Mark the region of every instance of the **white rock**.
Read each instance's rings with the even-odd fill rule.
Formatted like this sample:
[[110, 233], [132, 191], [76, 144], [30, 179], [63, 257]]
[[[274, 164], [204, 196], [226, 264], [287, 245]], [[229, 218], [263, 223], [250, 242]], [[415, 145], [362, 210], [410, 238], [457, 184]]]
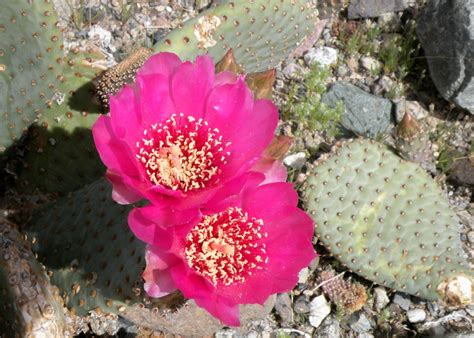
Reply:
[[309, 322], [313, 327], [318, 328], [321, 324], [324, 319], [330, 314], [331, 310], [330, 305], [325, 298], [324, 295], [319, 295], [321, 296], [316, 297], [311, 301], [310, 306], [310, 311]]
[[305, 268], [301, 270], [298, 275], [298, 283], [303, 284], [307, 282], [308, 278], [310, 273], [309, 268]]
[[282, 71], [286, 78], [291, 79], [295, 79], [303, 75], [304, 75], [305, 71], [304, 68], [299, 65], [295, 63], [289, 63]]
[[306, 162], [306, 154], [303, 152], [297, 152], [299, 153], [292, 154], [285, 157], [283, 161], [286, 166], [296, 169], [301, 169], [304, 165]]
[[408, 320], [412, 323], [418, 323], [424, 321], [426, 318], [426, 312], [422, 309], [411, 309], [413, 310], [409, 310], [407, 313]]
[[380, 287], [376, 287], [374, 290], [375, 298], [375, 308], [380, 311], [381, 310], [390, 302], [389, 296], [388, 298], [387, 293], [384, 288]]
[[109, 50], [113, 52], [117, 49], [112, 45], [112, 35], [110, 31], [106, 30], [100, 26], [98, 25], [93, 25], [91, 29], [89, 30], [88, 35], [89, 38], [96, 41], [105, 49]]
[[411, 305], [411, 303], [410, 296], [400, 293], [396, 293], [393, 299], [393, 302], [398, 305], [403, 309], [403, 310], [408, 311]]
[[380, 70], [382, 66], [381, 62], [371, 57], [365, 56], [360, 59], [360, 61], [361, 67], [368, 71], [380, 71]]
[[324, 66], [330, 66], [336, 64], [338, 60], [338, 50], [330, 47], [321, 47], [317, 48], [310, 48], [304, 56], [304, 60], [307, 65], [310, 66], [314, 65], [316, 62]]

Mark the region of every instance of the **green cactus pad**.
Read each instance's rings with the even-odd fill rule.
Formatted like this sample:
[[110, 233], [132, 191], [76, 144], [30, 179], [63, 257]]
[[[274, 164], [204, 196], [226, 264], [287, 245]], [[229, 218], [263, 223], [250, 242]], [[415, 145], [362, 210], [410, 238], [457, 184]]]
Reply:
[[105, 170], [99, 158], [92, 139], [91, 127], [96, 120], [100, 112], [99, 107], [94, 101], [94, 88], [91, 81], [100, 70], [92, 63], [101, 57], [93, 51], [87, 52], [73, 52], [69, 57], [65, 58], [63, 74], [63, 82], [60, 87], [61, 99], [52, 103], [51, 107], [47, 109], [39, 120], [31, 129], [20, 158], [16, 158], [17, 186], [24, 192], [33, 193], [37, 189], [45, 193], [56, 193], [63, 194], [80, 188], [96, 180], [102, 176]]
[[34, 218], [28, 232], [34, 243], [33, 249], [38, 255], [39, 259], [48, 269], [52, 283], [58, 286], [66, 300], [67, 306], [72, 309], [79, 315], [84, 315], [92, 309], [99, 308], [106, 312], [118, 313], [126, 304], [142, 302], [142, 297], [136, 293], [141, 291], [139, 281], [145, 263], [144, 256], [144, 244], [137, 240], [128, 228], [127, 216], [132, 206], [120, 206], [110, 199], [111, 189], [104, 178], [62, 199], [39, 216]]
[[0, 15], [0, 155], [15, 141], [19, 139], [24, 131], [43, 114], [52, 101], [61, 79], [63, 50], [61, 32], [58, 26], [57, 18], [52, 4], [47, 1], [7, 0], [2, 1]]
[[323, 156], [315, 165], [308, 178], [304, 198], [307, 209], [315, 221], [317, 236], [330, 252], [352, 271], [376, 283], [404, 292], [431, 300], [440, 299], [436, 289], [439, 284], [449, 278], [460, 275], [473, 276], [461, 245], [458, 220], [455, 214], [450, 208], [443, 193], [434, 181], [418, 165], [404, 161], [391, 152], [389, 148], [381, 144], [365, 140], [355, 140], [340, 144], [331, 154]]
[[[198, 16], [186, 22], [183, 27], [170, 33], [165, 39], [154, 46], [155, 52], [170, 51], [178, 54], [182, 59], [191, 60], [200, 54], [207, 53], [219, 61], [231, 47], [234, 51], [236, 59], [241, 62], [246, 72], [257, 72], [273, 68], [290, 54], [296, 47], [313, 29], [318, 17], [315, 6], [304, 0], [281, 1], [277, 0], [244, 0], [240, 1], [228, 1], [221, 5], [203, 12]], [[321, 17], [333, 16], [344, 4], [343, 0], [329, 6], [326, 0], [320, 4]]]

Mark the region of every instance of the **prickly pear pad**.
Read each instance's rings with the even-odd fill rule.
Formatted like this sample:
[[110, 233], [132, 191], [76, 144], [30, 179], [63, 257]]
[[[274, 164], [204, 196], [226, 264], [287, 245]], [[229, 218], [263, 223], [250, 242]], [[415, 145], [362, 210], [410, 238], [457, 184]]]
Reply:
[[316, 224], [316, 233], [321, 242], [344, 264], [351, 270], [379, 284], [428, 299], [435, 300], [439, 298], [436, 289], [441, 282], [451, 277], [464, 274], [471, 274], [460, 241], [457, 216], [450, 208], [443, 193], [427, 173], [417, 165], [404, 161], [391, 152], [388, 147], [378, 143], [365, 140], [354, 140], [338, 145], [334, 151], [317, 161], [308, 179], [304, 197], [306, 205]]

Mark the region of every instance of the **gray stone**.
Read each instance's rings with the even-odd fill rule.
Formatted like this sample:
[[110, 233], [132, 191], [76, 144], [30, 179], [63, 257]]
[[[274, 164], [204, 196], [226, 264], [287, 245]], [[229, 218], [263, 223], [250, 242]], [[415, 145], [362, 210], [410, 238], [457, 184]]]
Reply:
[[414, 309], [407, 311], [407, 315], [408, 319], [411, 323], [418, 323], [424, 321], [426, 318], [426, 312], [422, 309], [417, 309]]
[[362, 135], [367, 137], [374, 138], [378, 135], [383, 134], [388, 131], [393, 124], [392, 117], [392, 105], [391, 101], [386, 99], [377, 97], [368, 93], [349, 83], [343, 82], [336, 82], [322, 98], [322, 102], [332, 107], [336, 106], [337, 102], [343, 101], [345, 108], [341, 120], [341, 124], [343, 128], [358, 135]]
[[402, 11], [408, 7], [408, 0], [352, 0], [348, 9], [348, 15], [349, 19], [376, 17], [380, 16], [382, 14], [391, 12]]
[[395, 82], [389, 77], [385, 75], [378, 80], [378, 84], [382, 87], [385, 92], [389, 92], [394, 86]]
[[324, 66], [330, 66], [336, 64], [338, 59], [338, 53], [337, 49], [329, 47], [321, 47], [317, 48], [310, 48], [304, 56], [304, 60], [307, 65], [311, 66], [318, 63]]
[[277, 313], [280, 317], [283, 323], [287, 323], [291, 322], [293, 317], [292, 304], [291, 300], [288, 294], [284, 293], [285, 294], [279, 294], [277, 297], [275, 305], [275, 309]]
[[455, 160], [450, 170], [449, 178], [454, 181], [456, 181], [459, 185], [474, 186], [474, 163], [471, 158], [460, 158]]
[[400, 306], [403, 310], [408, 311], [411, 305], [411, 303], [410, 296], [400, 293], [396, 293], [393, 299], [393, 303], [394, 303]]
[[417, 22], [417, 33], [422, 45], [429, 67], [431, 77], [441, 95], [446, 99], [474, 113], [474, 1], [458, 0], [429, 0]]
[[321, 338], [335, 338], [342, 337], [341, 327], [339, 321], [334, 317], [336, 316], [332, 315], [326, 318], [326, 319], [318, 329], [315, 336]]
[[470, 230], [472, 231], [468, 232], [467, 237], [467, 239], [469, 242], [474, 244], [474, 230]]
[[366, 333], [370, 331], [372, 327], [372, 324], [365, 313], [362, 312], [357, 314], [352, 315], [350, 321], [350, 325], [351, 329], [361, 334]]
[[387, 306], [390, 301], [387, 295], [387, 293], [383, 287], [377, 287], [374, 289], [375, 301], [375, 309], [379, 311], [383, 309], [386, 305]]
[[324, 295], [319, 295], [321, 296], [316, 297], [311, 301], [310, 306], [310, 311], [309, 322], [313, 327], [318, 328], [321, 324], [324, 319], [330, 314], [331, 310], [330, 305], [325, 298]]
[[310, 312], [309, 300], [307, 296], [303, 295], [304, 296], [299, 296], [294, 303], [293, 307], [295, 312], [299, 314], [302, 314]]
[[284, 68], [282, 71], [282, 72], [286, 78], [291, 79], [296, 79], [302, 76], [305, 72], [304, 68], [296, 63], [292, 62], [294, 63], [290, 63], [286, 66]]

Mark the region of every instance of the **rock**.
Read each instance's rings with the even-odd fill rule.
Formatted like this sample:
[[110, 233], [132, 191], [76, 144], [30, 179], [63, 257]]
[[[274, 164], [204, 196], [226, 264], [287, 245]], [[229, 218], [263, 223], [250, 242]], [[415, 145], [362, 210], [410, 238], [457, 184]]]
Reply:
[[301, 314], [307, 313], [310, 312], [310, 308], [309, 301], [308, 297], [304, 295], [300, 296], [299, 296], [294, 303], [293, 308], [296, 313]]
[[418, 323], [424, 321], [426, 318], [426, 312], [422, 309], [417, 309], [414, 309], [407, 311], [407, 315], [408, 319], [411, 323]]
[[361, 334], [366, 333], [370, 331], [372, 327], [372, 324], [367, 317], [367, 315], [363, 312], [359, 312], [361, 313], [353, 314], [351, 317], [350, 321], [348, 322], [352, 323], [350, 325], [351, 329]]
[[377, 22], [381, 29], [385, 32], [394, 32], [399, 31], [401, 27], [400, 20], [399, 16], [395, 13], [391, 12], [380, 15]]
[[469, 242], [474, 244], [474, 230], [470, 230], [472, 231], [469, 231], [467, 235], [467, 239]]
[[385, 13], [402, 11], [409, 6], [406, 0], [352, 0], [348, 9], [348, 18], [351, 19], [364, 18], [377, 17]]
[[330, 315], [326, 319], [318, 329], [315, 335], [314, 334], [315, 337], [324, 338], [333, 338], [342, 337], [341, 327], [339, 322], [334, 315]]
[[374, 289], [375, 301], [375, 309], [379, 311], [383, 309], [386, 305], [387, 306], [390, 301], [388, 295], [387, 297], [387, 293], [383, 287], [377, 287]]
[[408, 112], [414, 117], [418, 120], [425, 118], [429, 115], [429, 111], [425, 108], [417, 101], [408, 101], [403, 99], [395, 101], [395, 110], [396, 120], [399, 124], [407, 112]]
[[298, 283], [301, 284], [305, 284], [307, 282], [310, 272], [309, 268], [304, 268], [299, 272], [298, 277]]
[[389, 77], [385, 75], [378, 80], [378, 83], [382, 88], [385, 92], [389, 92], [394, 86], [395, 82]]
[[455, 160], [450, 170], [449, 179], [457, 182], [459, 185], [474, 186], [474, 157], [466, 157], [460, 158]]
[[293, 317], [292, 303], [290, 298], [288, 294], [286, 294], [288, 293], [278, 294], [275, 305], [275, 309], [278, 315], [280, 316], [282, 323], [288, 323], [292, 321]]
[[427, 305], [428, 310], [431, 315], [431, 316], [436, 317], [440, 315], [440, 310], [441, 310], [440, 306], [437, 301], [430, 301], [432, 302], [428, 302]]
[[379, 72], [382, 66], [381, 62], [371, 57], [365, 56], [360, 59], [361, 67], [367, 71], [370, 72], [375, 72], [375, 71]]
[[112, 45], [112, 33], [98, 25], [95, 25], [89, 30], [88, 35], [89, 39], [91, 39], [95, 41], [103, 48], [113, 53], [116, 49], [114, 45], [113, 43]]
[[292, 62], [294, 63], [290, 63], [283, 68], [282, 72], [286, 78], [291, 79], [296, 79], [300, 77], [306, 72], [305, 69], [296, 63]]
[[307, 65], [311, 66], [318, 63], [324, 66], [330, 66], [336, 64], [338, 59], [338, 53], [337, 49], [329, 47], [321, 47], [317, 48], [310, 48], [304, 56], [304, 60]]
[[400, 306], [403, 310], [408, 311], [411, 305], [411, 303], [410, 296], [400, 293], [396, 293], [393, 299], [393, 303], [394, 303]]
[[301, 169], [304, 165], [306, 162], [306, 154], [303, 152], [300, 152], [286, 156], [283, 160], [283, 162], [285, 165], [294, 169]]
[[431, 77], [441, 95], [446, 99], [474, 113], [474, 2], [462, 0], [429, 0], [417, 22], [417, 33], [423, 48], [429, 67]]
[[342, 100], [345, 106], [345, 108], [340, 122], [343, 128], [356, 134], [368, 137], [373, 138], [388, 131], [393, 126], [392, 117], [392, 104], [390, 100], [377, 97], [368, 93], [349, 83], [343, 82], [336, 82], [322, 98], [322, 102], [331, 107], [335, 107], [337, 103]]
[[309, 322], [313, 327], [318, 328], [321, 324], [324, 319], [330, 314], [331, 310], [330, 305], [325, 298], [324, 295], [319, 295], [321, 296], [316, 297], [311, 301], [310, 306], [310, 311]]

